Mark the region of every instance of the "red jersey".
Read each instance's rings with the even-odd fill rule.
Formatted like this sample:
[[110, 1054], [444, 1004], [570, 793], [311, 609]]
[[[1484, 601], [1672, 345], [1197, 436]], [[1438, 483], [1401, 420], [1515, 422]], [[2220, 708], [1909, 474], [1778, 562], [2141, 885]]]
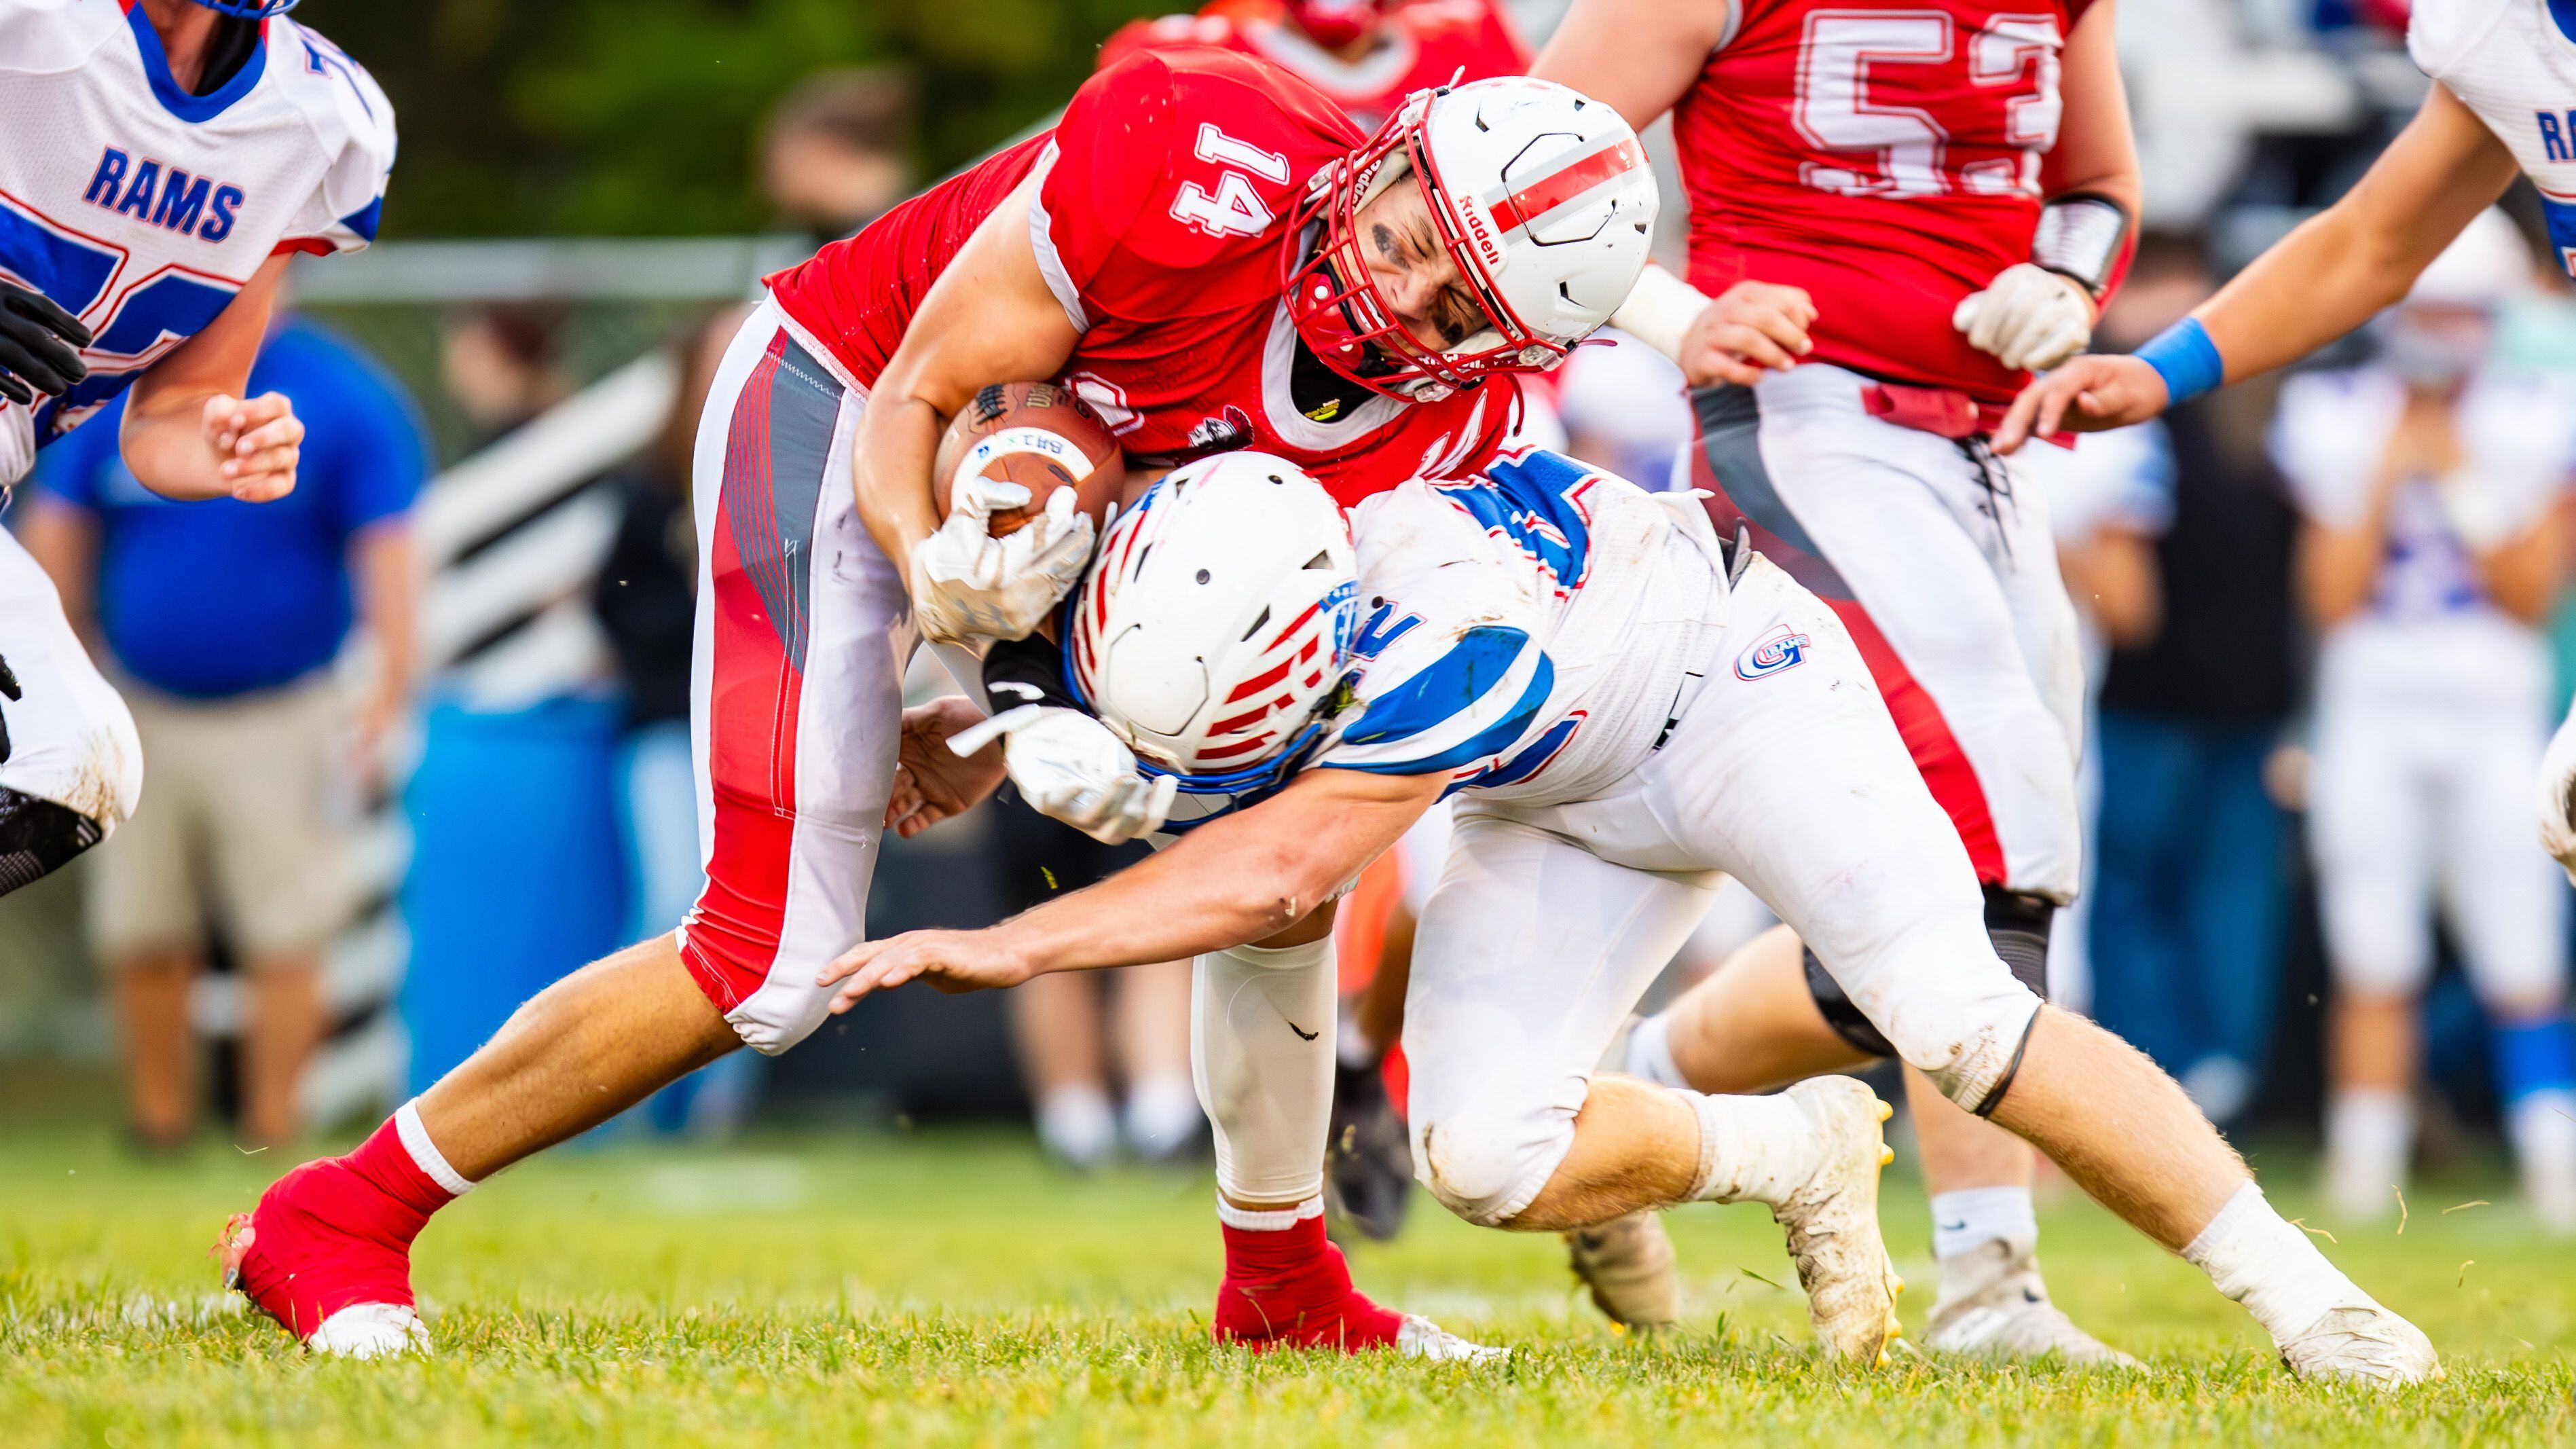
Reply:
[[1314, 174], [1364, 140], [1330, 101], [1272, 65], [1221, 51], [1203, 48], [1138, 54], [1095, 76], [1078, 91], [1053, 133], [1003, 152], [768, 281], [778, 304], [863, 385], [872, 385], [931, 284], [976, 226], [1026, 177], [1040, 172], [1030, 234], [1042, 273], [1080, 334], [1065, 379], [1104, 416], [1134, 461], [1155, 466], [1242, 447], [1280, 454], [1312, 472], [1345, 506], [1416, 476], [1450, 476], [1481, 469], [1502, 447], [1518, 403], [1516, 388], [1491, 384], [1434, 402], [1408, 403], [1374, 394], [1359, 402], [1292, 400], [1291, 375], [1301, 350], [1283, 303], [1281, 271], [1285, 218]]
[[1204, 45], [1259, 56], [1290, 70], [1340, 106], [1364, 132], [1373, 132], [1414, 90], [1526, 71], [1531, 56], [1495, 0], [1414, 0], [1389, 11], [1379, 47], [1358, 61], [1343, 61], [1285, 23], [1276, 0], [1216, 0], [1198, 12], [1133, 21], [1116, 31], [1103, 46], [1100, 63], [1103, 70], [1141, 49]]
[[1894, 381], [1961, 389], [1983, 401], [2008, 403], [2028, 378], [1969, 345], [1950, 320], [1957, 303], [2013, 263], [2028, 262], [2061, 113], [2059, 85], [2061, 44], [2091, 0], [2049, 0], [1999, 12], [1976, 0], [1907, 0], [1905, 7], [1810, 0], [1737, 0], [1739, 22], [1674, 109], [1675, 137], [1690, 204], [1690, 280], [1711, 296], [1744, 279], [1805, 287], [1818, 304], [1814, 358]]

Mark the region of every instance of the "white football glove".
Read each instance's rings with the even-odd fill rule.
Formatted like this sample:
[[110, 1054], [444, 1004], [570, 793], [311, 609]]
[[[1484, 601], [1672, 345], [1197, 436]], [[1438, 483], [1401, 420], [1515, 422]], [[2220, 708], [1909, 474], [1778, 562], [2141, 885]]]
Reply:
[[2030, 263], [2018, 263], [1997, 274], [1986, 289], [1963, 299], [1954, 311], [1953, 324], [1973, 346], [1992, 355], [2010, 369], [2033, 370], [2055, 367], [2088, 345], [2094, 316], [2091, 301], [2081, 285], [2063, 275]]
[[961, 645], [975, 639], [1014, 640], [1028, 636], [1073, 585], [1087, 563], [1094, 536], [1092, 519], [1077, 511], [1075, 491], [1063, 488], [1050, 497], [1045, 509], [1020, 529], [999, 540], [988, 535], [992, 513], [1026, 506], [1031, 494], [1020, 485], [976, 477], [957, 479], [950, 513], [939, 529], [916, 545], [909, 560], [910, 590], [916, 618], [927, 640]]
[[2538, 810], [2539, 836], [2544, 849], [2569, 871], [2571, 881], [2576, 883], [2576, 822], [2570, 819], [2569, 791], [2576, 788], [2576, 714], [2560, 726], [2547, 749], [2538, 781]]
[[1177, 779], [1166, 774], [1149, 779], [1140, 773], [1132, 751], [1096, 719], [1077, 710], [1032, 704], [1015, 707], [951, 737], [948, 746], [962, 758], [977, 752], [998, 735], [1004, 738], [1004, 760], [1009, 776], [1032, 807], [1107, 844], [1120, 844], [1158, 831], [1165, 823], [1177, 792]]

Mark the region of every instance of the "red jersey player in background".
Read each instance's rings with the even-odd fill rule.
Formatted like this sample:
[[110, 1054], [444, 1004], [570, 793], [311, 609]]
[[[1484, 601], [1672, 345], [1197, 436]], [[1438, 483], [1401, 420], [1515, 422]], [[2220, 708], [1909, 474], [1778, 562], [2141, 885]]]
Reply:
[[[1634, 134], [1607, 108], [1534, 81], [1450, 97], [1471, 108], [1463, 123], [1425, 99], [1368, 140], [1323, 96], [1267, 62], [1198, 47], [1134, 56], [1087, 82], [1052, 133], [1002, 153], [776, 277], [725, 355], [702, 416], [694, 467], [701, 559], [692, 724], [709, 846], [706, 890], [680, 927], [590, 966], [533, 997], [485, 1046], [346, 1155], [297, 1167], [226, 1231], [226, 1276], [315, 1349], [372, 1355], [425, 1345], [409, 1284], [409, 1245], [431, 1215], [492, 1172], [598, 1123], [686, 1072], [744, 1044], [775, 1054], [809, 1035], [830, 1006], [817, 974], [863, 935], [869, 876], [899, 766], [932, 795], [949, 760], [939, 738], [900, 741], [901, 675], [917, 642], [1021, 638], [1047, 617], [1090, 553], [1092, 521], [1058, 505], [1002, 540], [986, 531], [992, 511], [1026, 504], [1025, 490], [970, 479], [938, 520], [930, 468], [943, 426], [987, 383], [1063, 378], [1099, 409], [1141, 471], [1246, 446], [1294, 459], [1346, 504], [1411, 478], [1474, 471], [1493, 459], [1514, 411], [1508, 372], [1554, 366], [1630, 292], [1642, 263], [1657, 197]], [[1490, 1353], [1367, 1300], [1321, 1232], [1320, 1174], [1333, 1044], [1269, 1031], [1255, 1090], [1211, 1100], [1227, 1267], [1212, 1325], [1219, 1338], [1467, 1358]], [[1271, 973], [1281, 1000], [1332, 981], [1331, 952], [1274, 942], [1299, 965]], [[1124, 838], [1163, 824], [1122, 799], [1095, 824]]]
[[[1609, 102], [1639, 128], [1670, 110], [1691, 208], [1689, 284], [1653, 270], [1617, 321], [1674, 354], [1695, 385], [1695, 474], [1723, 531], [1747, 528], [1760, 548], [1837, 609], [1858, 641], [1928, 784], [1951, 815], [1988, 894], [1988, 925], [2002, 957], [2042, 988], [2049, 922], [2078, 887], [2081, 844], [2075, 793], [2081, 690], [2074, 617], [2060, 580], [2041, 495], [1986, 443], [2028, 372], [2078, 352], [2124, 261], [2140, 190], [2106, 0], [2055, 0], [2000, 9], [1989, 0], [1578, 0], [1532, 71]], [[1957, 1108], [1911, 1071], [1907, 1079], [1932, 1197], [1942, 1287], [1927, 1342], [1938, 1350], [2096, 1361], [2118, 1357], [2050, 1305], [2036, 1263], [2029, 1148]], [[1630, 1038], [1626, 1069], [1703, 1090], [1738, 1091], [1886, 1052], [1792, 935], [1765, 936]], [[1763, 287], [1806, 331], [1719, 357], [1693, 335], [1710, 326], [1705, 294]], [[1657, 1282], [1671, 1250], [1650, 1222], [1574, 1248], [1595, 1282]]]
[[1105, 70], [1140, 49], [1203, 44], [1261, 57], [1290, 70], [1340, 107], [1364, 131], [1373, 131], [1416, 90], [1526, 71], [1530, 54], [1495, 0], [1215, 0], [1197, 12], [1129, 22], [1104, 43], [1098, 66]]

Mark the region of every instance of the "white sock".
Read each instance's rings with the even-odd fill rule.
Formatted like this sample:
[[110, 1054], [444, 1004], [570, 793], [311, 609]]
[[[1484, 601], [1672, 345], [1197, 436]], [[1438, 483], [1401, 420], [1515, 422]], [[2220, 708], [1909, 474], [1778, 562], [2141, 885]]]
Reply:
[[461, 1196], [477, 1185], [457, 1172], [431, 1139], [419, 1114], [416, 1097], [399, 1107], [393, 1117], [398, 1139], [419, 1169], [452, 1196]]
[[2217, 1216], [2182, 1251], [2183, 1258], [2204, 1270], [2222, 1294], [2244, 1306], [2279, 1344], [2315, 1325], [2328, 1310], [2371, 1301], [2326, 1258], [2301, 1228], [2282, 1219], [2250, 1180], [2235, 1193]]
[[2030, 1251], [2038, 1236], [2032, 1193], [2027, 1186], [2004, 1185], [1937, 1193], [1930, 1200], [1936, 1258], [1950, 1258], [1974, 1251], [1989, 1242], [1999, 1240], [2015, 1244], [2020, 1251]]
[[1231, 1203], [1220, 1193], [1217, 1200], [1217, 1214], [1222, 1225], [1244, 1231], [1287, 1231], [1306, 1219], [1320, 1217], [1324, 1211], [1324, 1200], [1320, 1193], [1289, 1209], [1255, 1210], [1238, 1207]]
[[1205, 1122], [1192, 1079], [1187, 1074], [1174, 1072], [1147, 1077], [1131, 1085], [1124, 1105], [1122, 1126], [1131, 1149], [1152, 1160], [1167, 1157], [1185, 1148]]
[[1106, 1159], [1115, 1143], [1116, 1121], [1107, 1095], [1092, 1083], [1071, 1083], [1044, 1091], [1036, 1106], [1036, 1128], [1045, 1147], [1068, 1164], [1080, 1168], [1094, 1167]]
[[1669, 1015], [1660, 1013], [1640, 1021], [1632, 1031], [1628, 1041], [1623, 1069], [1629, 1074], [1671, 1088], [1688, 1090], [1690, 1085], [1682, 1076], [1669, 1047]]
[[1820, 1140], [1813, 1124], [1796, 1102], [1787, 1096], [1719, 1096], [1685, 1092], [1698, 1114], [1701, 1132], [1699, 1170], [1688, 1200], [1724, 1202], [1756, 1201], [1777, 1207], [1815, 1172]]
[[2343, 1089], [2332, 1093], [2326, 1116], [2327, 1194], [2337, 1212], [2352, 1218], [2394, 1213], [2396, 1189], [2404, 1185], [2415, 1129], [2415, 1116], [2411, 1099], [2403, 1093], [2379, 1089]]

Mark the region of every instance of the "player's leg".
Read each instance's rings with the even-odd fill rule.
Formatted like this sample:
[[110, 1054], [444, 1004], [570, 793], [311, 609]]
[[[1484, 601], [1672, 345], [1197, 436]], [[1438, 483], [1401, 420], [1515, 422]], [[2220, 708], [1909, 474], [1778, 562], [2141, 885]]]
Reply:
[[823, 963], [858, 939], [895, 752], [900, 667], [911, 644], [899, 579], [864, 536], [843, 480], [860, 404], [761, 308], [720, 366], [697, 443], [700, 581], [693, 706], [709, 883], [681, 932], [644, 942], [574, 973], [526, 1002], [491, 1040], [347, 1156], [304, 1164], [227, 1229], [226, 1276], [313, 1347], [366, 1355], [425, 1344], [408, 1283], [408, 1246], [433, 1213], [495, 1171], [602, 1121], [742, 1043], [773, 1054], [797, 1042], [827, 1015], [829, 995], [814, 984]]
[[2308, 776], [2308, 829], [2325, 948], [2335, 987], [2329, 1012], [2325, 1188], [2335, 1213], [2352, 1221], [2393, 1216], [2413, 1146], [2418, 1000], [2432, 970], [2434, 946], [2431, 933], [2438, 821], [2422, 750], [2442, 748], [2441, 731], [2400, 713], [2330, 697], [2319, 704], [2316, 746]]
[[1442, 801], [1423, 814], [1398, 844], [1367, 869], [1342, 908], [1344, 942], [1374, 940], [1374, 960], [1361, 987], [1343, 997], [1327, 1179], [1340, 1212], [1361, 1234], [1384, 1242], [1401, 1231], [1413, 1188], [1413, 1162], [1405, 1119], [1391, 1098], [1386, 1078], [1386, 1057], [1400, 1037], [1420, 914], [1440, 879], [1447, 856], [1452, 814], [1450, 802]]
[[2471, 978], [2489, 1018], [2491, 1069], [2528, 1201], [2542, 1222], [2560, 1233], [2576, 1231], [2576, 1031], [2568, 1012], [2565, 895], [2553, 863], [2529, 847], [2528, 783], [2538, 769], [2542, 742], [2534, 713], [2500, 712], [2492, 719], [2459, 730], [2443, 837], [2443, 896]]
[[1428, 905], [1418, 938], [1405, 1029], [1417, 1174], [1441, 1203], [1473, 1223], [1527, 1230], [1571, 1230], [1689, 1201], [1762, 1201], [1785, 1226], [1820, 1339], [1834, 1355], [1875, 1363], [1895, 1331], [1894, 1278], [1876, 1231], [1875, 1203], [1885, 1105], [1850, 1078], [1820, 1078], [1773, 1097], [1713, 1097], [1595, 1071], [1604, 1047], [1706, 910], [1714, 882], [1706, 871], [1656, 872], [1614, 864], [1537, 825], [1484, 809], [1461, 809], [1449, 870]]
[[1473, 1361], [1498, 1354], [1442, 1331], [1425, 1319], [1384, 1309], [1355, 1288], [1340, 1250], [1324, 1236], [1323, 1166], [1335, 1068], [1334, 1019], [1337, 997], [1331, 910], [1322, 910], [1266, 942], [1201, 956], [1193, 963], [1193, 1073], [1212, 1131], [1225, 1269], [1210, 1327], [1217, 1340], [1253, 1347], [1335, 1347], [1349, 1353], [1384, 1347], [1414, 1357]]
[[5, 529], [0, 529], [0, 896], [52, 872], [107, 837], [133, 812], [142, 780], [142, 751], [127, 707], [90, 662], [42, 568]]
[[[2070, 898], [2080, 877], [2081, 829], [2075, 806], [2074, 753], [2080, 730], [2081, 665], [2040, 493], [1980, 447], [1881, 422], [1862, 409], [1860, 379], [1832, 368], [1767, 381], [1758, 392], [1720, 387], [1699, 394], [1695, 481], [1712, 488], [1721, 532], [1746, 525], [1758, 546], [1831, 605], [1852, 632], [1925, 780], [1954, 823], [1990, 893], [1997, 950], [2042, 993], [2052, 904]], [[2028, 1150], [1946, 1106], [1935, 1088], [1909, 1085], [1944, 1264], [1933, 1345], [1971, 1351], [2032, 1352], [2035, 1344], [2080, 1359], [2110, 1356], [2046, 1301], [2034, 1258]], [[1864, 1043], [1872, 1034], [1835, 995], [1828, 973], [1812, 971], [1823, 1008]]]
[[[2133, 1049], [2084, 1020], [2046, 1007], [1994, 952], [1961, 844], [1913, 772], [1905, 747], [1882, 712], [1852, 707], [1847, 678], [1859, 668], [1847, 636], [1810, 598], [1771, 604], [1816, 644], [1808, 663], [1735, 690], [1712, 685], [1686, 715], [1667, 749], [1643, 769], [1665, 796], [1655, 813], [1710, 864], [1737, 875], [1798, 931], [1869, 1020], [1952, 1100], [2048, 1151], [2090, 1194], [2165, 1246], [2180, 1251], [2256, 1315], [2301, 1374], [2394, 1380], [2424, 1377], [2435, 1361], [2420, 1333], [2369, 1299], [2267, 1205], [2241, 1162], [2171, 1080]], [[1766, 569], [1756, 565], [1735, 607], [1755, 616]], [[1702, 762], [1732, 749], [1758, 764], [1730, 773]], [[1772, 690], [1756, 712], [1745, 697]]]

